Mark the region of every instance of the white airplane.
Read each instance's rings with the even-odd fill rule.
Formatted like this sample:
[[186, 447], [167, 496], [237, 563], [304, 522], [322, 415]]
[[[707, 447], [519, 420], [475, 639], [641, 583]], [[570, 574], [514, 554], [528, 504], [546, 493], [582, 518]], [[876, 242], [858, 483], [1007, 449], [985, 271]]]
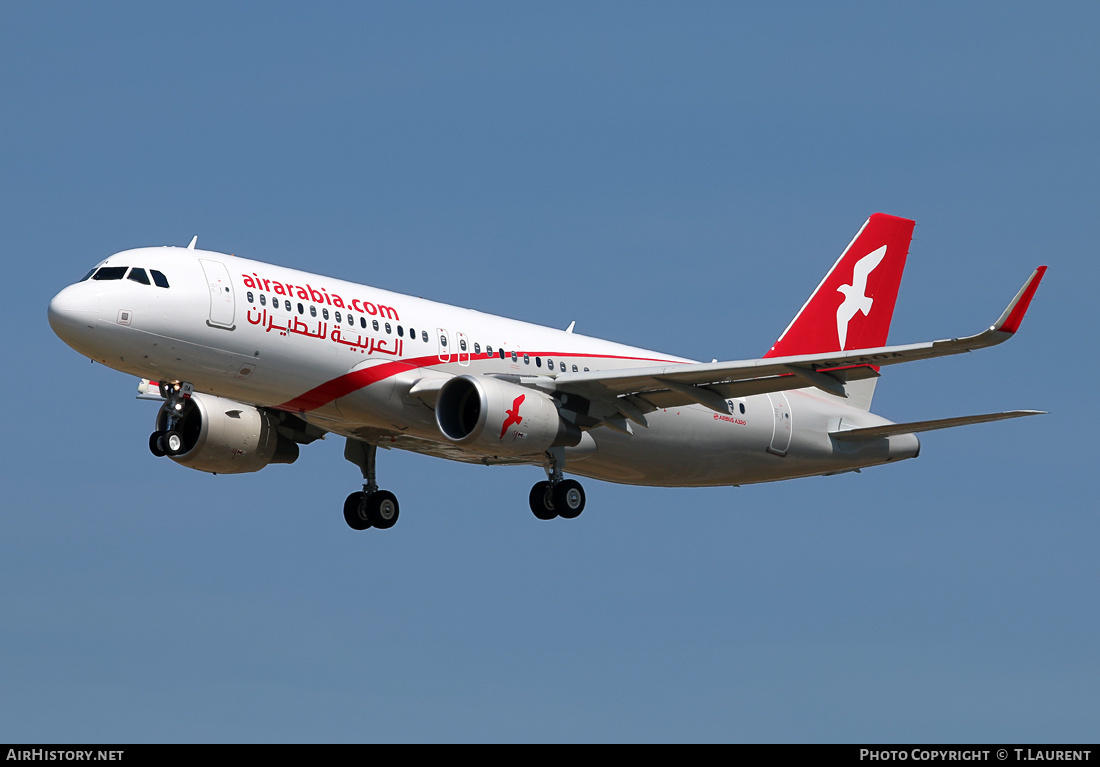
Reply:
[[346, 437], [344, 456], [362, 470], [363, 488], [345, 500], [344, 519], [353, 529], [391, 528], [400, 514], [397, 498], [376, 483], [376, 448], [397, 448], [470, 463], [540, 465], [548, 478], [534, 484], [528, 501], [538, 519], [575, 518], [586, 506], [583, 487], [564, 473], [627, 484], [666, 486], [736, 485], [844, 472], [918, 456], [917, 432], [1035, 414], [1015, 411], [897, 424], [869, 412], [875, 382], [882, 366], [970, 351], [1000, 343], [1015, 334], [1047, 267], [1038, 267], [992, 327], [974, 336], [899, 346], [885, 344], [915, 222], [879, 213], [869, 218], [777, 342], [761, 360], [701, 363], [552, 328], [543, 327], [216, 252], [172, 247], [139, 248], [114, 254], [53, 298], [47, 315], [57, 336], [93, 361], [142, 378], [139, 397], [163, 399], [149, 443], [152, 452], [206, 473], [242, 473], [296, 460], [299, 446], [331, 433]]

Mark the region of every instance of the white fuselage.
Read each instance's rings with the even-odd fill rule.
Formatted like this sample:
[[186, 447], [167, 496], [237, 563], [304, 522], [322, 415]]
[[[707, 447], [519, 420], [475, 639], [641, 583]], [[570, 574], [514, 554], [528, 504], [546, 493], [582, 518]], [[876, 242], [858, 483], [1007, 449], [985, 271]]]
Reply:
[[[160, 247], [121, 251], [100, 266], [137, 267], [165, 275], [169, 288], [124, 279], [83, 281], [62, 290], [50, 305], [50, 321], [58, 335], [84, 355], [120, 371], [155, 380], [188, 381], [199, 391], [260, 407], [292, 412], [324, 430], [378, 444], [469, 462], [497, 462], [453, 444], [442, 436], [429, 401], [409, 394], [417, 382], [460, 375], [514, 376], [552, 391], [554, 378], [565, 373], [693, 362], [686, 359], [223, 254], [182, 248]], [[622, 431], [603, 426], [587, 430], [581, 444], [566, 451], [568, 473], [628, 484], [675, 486], [731, 485], [845, 471], [915, 456], [920, 444], [912, 433], [857, 443], [841, 443], [828, 436], [842, 422], [849, 428], [879, 426], [890, 422], [814, 388], [728, 399], [728, 414], [694, 404], [660, 409], [647, 415], [648, 426]], [[498, 462], [545, 464], [544, 455]]]

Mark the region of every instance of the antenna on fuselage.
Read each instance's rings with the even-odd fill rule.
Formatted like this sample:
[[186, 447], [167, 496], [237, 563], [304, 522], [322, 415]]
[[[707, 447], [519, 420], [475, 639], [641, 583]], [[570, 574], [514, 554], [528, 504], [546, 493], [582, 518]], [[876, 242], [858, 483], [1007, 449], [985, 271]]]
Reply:
[[576, 323], [575, 319], [569, 325], [565, 332], [570, 333], [572, 333]]
[[188, 246], [187, 249], [192, 250], [194, 250], [198, 239], [197, 235], [195, 235]]

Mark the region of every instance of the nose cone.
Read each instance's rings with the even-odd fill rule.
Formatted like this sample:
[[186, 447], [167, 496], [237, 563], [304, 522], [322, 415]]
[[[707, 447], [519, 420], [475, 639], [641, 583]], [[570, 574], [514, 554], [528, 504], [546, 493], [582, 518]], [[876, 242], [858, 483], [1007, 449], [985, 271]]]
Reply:
[[48, 309], [48, 321], [56, 335], [77, 351], [84, 352], [94, 335], [99, 313], [95, 295], [84, 282], [62, 289], [50, 302]]

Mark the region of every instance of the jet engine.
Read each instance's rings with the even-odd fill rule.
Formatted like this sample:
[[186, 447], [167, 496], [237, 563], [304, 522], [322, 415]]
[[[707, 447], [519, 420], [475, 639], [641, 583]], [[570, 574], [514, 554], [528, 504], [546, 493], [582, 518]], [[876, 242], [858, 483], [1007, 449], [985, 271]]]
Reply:
[[[298, 443], [278, 433], [275, 419], [266, 412], [249, 405], [211, 395], [195, 393], [185, 401], [181, 417], [174, 431], [183, 440], [178, 450], [167, 452], [173, 461], [196, 470], [219, 474], [246, 473], [257, 471], [272, 463], [292, 463], [299, 457]], [[156, 436], [166, 432], [168, 420], [165, 404], [158, 415]]]
[[436, 422], [443, 436], [453, 442], [488, 456], [513, 457], [538, 454], [552, 447], [577, 445], [581, 439], [581, 432], [575, 425], [563, 419], [553, 398], [541, 391], [491, 377], [466, 375], [451, 379], [440, 388], [436, 404]]

